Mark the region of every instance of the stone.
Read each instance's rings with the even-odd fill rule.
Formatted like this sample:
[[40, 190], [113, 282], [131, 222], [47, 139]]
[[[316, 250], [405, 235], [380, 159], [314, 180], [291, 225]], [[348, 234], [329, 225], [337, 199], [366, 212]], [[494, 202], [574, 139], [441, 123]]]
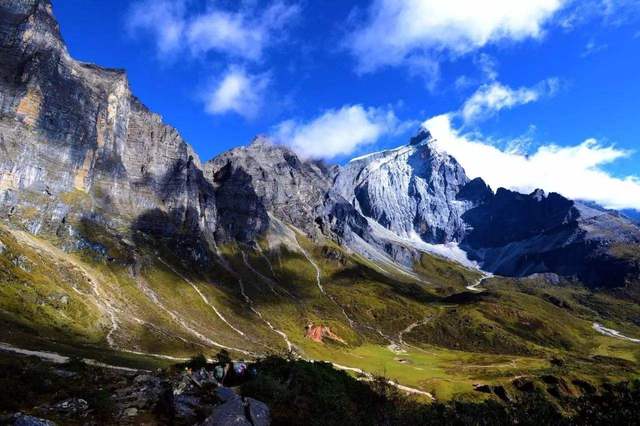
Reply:
[[248, 404], [250, 421], [253, 426], [269, 426], [271, 423], [270, 410], [268, 406], [264, 403], [260, 401], [250, 398], [246, 398], [244, 403]]
[[0, 243], [0, 255], [4, 254], [4, 253], [7, 249], [3, 242], [1, 240]]
[[31, 272], [32, 268], [32, 265], [30, 261], [26, 256], [20, 255], [19, 255], [12, 260], [13, 265], [19, 268], [25, 272]]
[[192, 424], [198, 419], [198, 412], [203, 406], [201, 398], [197, 396], [180, 394], [174, 397], [173, 400], [173, 411], [174, 417], [179, 424]]
[[134, 417], [138, 415], [138, 409], [134, 407], [133, 407], [125, 409], [123, 414], [127, 417]]
[[158, 377], [150, 374], [143, 374], [135, 377], [132, 385], [124, 387], [118, 390], [114, 396], [114, 402], [124, 409], [131, 408], [136, 408], [140, 410], [154, 410], [163, 400], [169, 391], [168, 384]]
[[220, 387], [215, 390], [215, 394], [220, 401], [225, 402], [236, 399], [240, 399], [240, 396], [235, 393], [232, 389], [225, 387]]
[[232, 239], [249, 242], [268, 229], [269, 220], [268, 213], [311, 234], [317, 233], [315, 222], [325, 194], [331, 186], [332, 171], [321, 163], [301, 160], [295, 153], [283, 146], [274, 144], [264, 137], [257, 137], [249, 146], [236, 148], [222, 154], [204, 165], [205, 176], [215, 185], [216, 204], [219, 215], [218, 237], [224, 240]]
[[12, 426], [56, 426], [56, 423], [52, 422], [52, 421], [27, 415], [26, 414], [18, 413], [11, 417], [8, 424]]
[[204, 426], [252, 426], [251, 421], [245, 416], [245, 406], [243, 402], [240, 398], [235, 399], [231, 399], [221, 405], [214, 407], [213, 412], [202, 424]]
[[85, 412], [90, 408], [86, 400], [79, 398], [71, 398], [60, 402], [54, 405], [53, 409], [65, 415], [75, 415], [80, 414]]
[[132, 94], [124, 71], [104, 68], [76, 61], [70, 56], [64, 43], [49, 0], [23, 0], [0, 4], [0, 95], [0, 130], [3, 154], [0, 158], [0, 212], [12, 212], [15, 218], [28, 215], [31, 233], [55, 232], [65, 223], [87, 218], [83, 199], [88, 197], [94, 200], [96, 213], [90, 220], [106, 224], [127, 224], [132, 228], [170, 236], [185, 228], [213, 236], [217, 217], [212, 186], [203, 177], [200, 161], [194, 151], [173, 128], [164, 124], [159, 116], [151, 112]]

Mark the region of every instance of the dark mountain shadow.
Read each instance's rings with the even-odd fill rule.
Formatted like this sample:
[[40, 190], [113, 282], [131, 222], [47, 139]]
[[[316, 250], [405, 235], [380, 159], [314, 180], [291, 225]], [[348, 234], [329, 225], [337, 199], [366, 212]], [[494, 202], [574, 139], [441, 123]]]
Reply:
[[551, 193], [547, 196], [537, 191], [529, 195], [520, 194], [501, 187], [491, 199], [466, 212], [463, 216], [464, 221], [470, 225], [471, 230], [465, 238], [465, 242], [474, 247], [495, 247], [502, 246], [511, 242], [524, 240], [541, 234], [552, 233], [561, 228], [576, 228], [579, 214], [573, 202], [555, 193]]
[[638, 266], [627, 260], [611, 255], [608, 248], [609, 243], [598, 238], [590, 238], [580, 224], [581, 213], [575, 202], [555, 193], [545, 194], [540, 189], [527, 195], [500, 188], [493, 197], [487, 197], [476, 183], [476, 188], [470, 191], [475, 195], [480, 194], [483, 202], [465, 213], [462, 217], [469, 226], [470, 231], [461, 243], [461, 247], [468, 251], [471, 258], [482, 262], [484, 268], [498, 275], [520, 277], [537, 273], [552, 272], [563, 276], [574, 277], [593, 287], [612, 287], [623, 286], [630, 276], [638, 276]]
[[337, 285], [348, 287], [356, 286], [359, 281], [363, 281], [374, 282], [382, 285], [399, 296], [422, 303], [428, 304], [441, 302], [443, 299], [427, 291], [417, 283], [395, 280], [373, 269], [361, 265], [359, 266], [351, 266], [343, 268], [331, 275], [327, 280]]
[[216, 232], [216, 238], [225, 241], [249, 242], [266, 232], [269, 226], [269, 217], [265, 205], [254, 189], [252, 176], [241, 168], [235, 168], [230, 161], [226, 165], [217, 171], [213, 176], [215, 187], [214, 191], [218, 216], [218, 220]]
[[199, 226], [199, 213], [192, 207], [174, 209], [167, 212], [157, 209], [152, 209], [139, 216], [131, 226], [133, 240], [136, 247], [145, 251], [158, 254], [175, 264], [183, 267], [194, 267], [204, 271], [208, 270], [216, 255], [211, 250], [208, 238]]

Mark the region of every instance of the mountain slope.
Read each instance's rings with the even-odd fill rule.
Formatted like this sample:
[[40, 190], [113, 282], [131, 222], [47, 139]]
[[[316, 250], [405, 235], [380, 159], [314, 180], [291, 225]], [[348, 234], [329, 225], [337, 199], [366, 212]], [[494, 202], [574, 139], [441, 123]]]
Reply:
[[[358, 159], [341, 169], [303, 160], [290, 151], [259, 139], [249, 146], [227, 152], [202, 166], [189, 144], [131, 94], [124, 72], [76, 62], [67, 54], [48, 0], [0, 1], [0, 325], [0, 341], [34, 349], [54, 347], [67, 351], [154, 365], [199, 353], [214, 355], [223, 348], [237, 358], [252, 358], [272, 353], [291, 353], [306, 359], [327, 360], [348, 369], [387, 374], [391, 379], [444, 399], [462, 395], [474, 399], [474, 382], [509, 384], [517, 374], [548, 374], [553, 358], [567, 358], [566, 375], [598, 381], [613, 377], [623, 378], [637, 370], [638, 348], [635, 343], [598, 332], [593, 322], [631, 337], [640, 335], [639, 313], [629, 288], [598, 294], [554, 275], [524, 280], [488, 276], [475, 268], [467, 255], [491, 268], [514, 268], [504, 272], [516, 275], [547, 270], [579, 276], [584, 260], [573, 256], [570, 242], [585, 250], [585, 259], [622, 272], [618, 280], [633, 278], [638, 262], [635, 227], [557, 196], [523, 195], [501, 190], [494, 194], [481, 180], [469, 180], [456, 160], [434, 149], [424, 130], [408, 146]], [[558, 266], [535, 258], [555, 251]], [[465, 265], [444, 258], [455, 253]]]

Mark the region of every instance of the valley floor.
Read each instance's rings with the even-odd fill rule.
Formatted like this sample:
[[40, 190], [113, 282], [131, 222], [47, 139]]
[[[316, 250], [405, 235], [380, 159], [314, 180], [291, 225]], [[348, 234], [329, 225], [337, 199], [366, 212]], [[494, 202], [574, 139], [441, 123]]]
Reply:
[[[210, 268], [198, 271], [184, 267], [172, 257], [171, 249], [156, 241], [129, 242], [99, 228], [87, 230], [80, 249], [54, 237], [34, 236], [9, 224], [0, 227], [2, 245], [0, 281], [0, 350], [18, 352], [26, 350], [58, 363], [70, 356], [87, 359], [89, 363], [145, 370], [168, 366], [201, 353], [212, 359], [220, 350], [228, 350], [235, 359], [254, 359], [273, 354], [309, 360], [326, 361], [365, 382], [381, 376], [404, 392], [429, 401], [504, 399], [518, 397], [525, 382], [554, 394], [581, 395], [584, 382], [594, 386], [639, 377], [640, 328], [632, 319], [640, 317], [639, 305], [610, 293], [594, 293], [573, 283], [553, 284], [540, 277], [519, 280], [488, 276], [432, 255], [424, 255], [413, 276], [388, 264], [373, 265], [370, 261], [348, 253], [329, 242], [314, 243], [292, 228], [272, 234], [252, 247], [229, 245], [210, 253]], [[307, 335], [312, 328], [318, 333], [314, 340]]]

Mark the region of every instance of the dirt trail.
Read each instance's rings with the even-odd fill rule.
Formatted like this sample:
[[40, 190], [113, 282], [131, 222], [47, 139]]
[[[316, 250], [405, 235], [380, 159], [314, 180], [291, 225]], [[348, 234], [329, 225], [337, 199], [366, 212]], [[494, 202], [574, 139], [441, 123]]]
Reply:
[[257, 251], [260, 255], [266, 262], [270, 270], [272, 276], [275, 281], [277, 278], [272, 263], [259, 244], [256, 244], [257, 248]]
[[493, 277], [495, 275], [488, 273], [483, 273], [483, 276], [480, 278], [474, 283], [465, 287], [467, 289], [473, 292], [479, 293], [485, 291], [485, 289], [479, 287], [483, 284], [484, 281]]
[[593, 323], [593, 329], [603, 335], [615, 338], [632, 342], [636, 343], [640, 343], [640, 339], [632, 338], [624, 335], [616, 330], [604, 327], [602, 324], [597, 323]]
[[233, 326], [218, 310], [207, 298], [195, 284], [190, 280], [174, 268], [168, 263], [162, 259], [158, 257], [158, 260], [173, 272], [192, 287], [207, 306], [209, 306], [212, 310], [218, 317], [221, 320], [228, 326], [242, 337], [246, 337], [245, 333]]
[[[425, 396], [434, 401], [436, 400], [431, 393], [418, 389], [402, 385], [391, 380], [386, 380], [387, 384], [395, 387], [398, 389], [411, 394], [415, 394]], [[374, 379], [372, 374], [358, 368], [344, 366], [336, 363], [331, 363], [336, 369], [355, 372], [361, 374], [364, 378], [365, 381], [373, 381]]]
[[[65, 356], [55, 352], [29, 350], [16, 347], [7, 343], [0, 342], [0, 351], [12, 353], [27, 356], [33, 356], [45, 361], [57, 364], [64, 364], [70, 361], [70, 357]], [[142, 370], [106, 364], [96, 360], [88, 358], [83, 358], [82, 362], [89, 365], [114, 370], [132, 372], [149, 371], [147, 370]]]
[[[93, 298], [96, 304], [109, 319], [110, 327], [106, 336], [107, 344], [114, 349], [116, 345], [112, 335], [119, 329], [119, 322], [116, 314], [118, 311], [109, 299], [109, 295], [103, 290], [100, 284], [101, 280], [92, 272], [72, 256], [64, 252], [58, 248], [23, 231], [11, 229], [7, 230], [15, 237], [17, 241], [30, 247], [36, 251], [45, 253], [57, 260], [57, 261], [69, 264], [87, 278], [93, 293]], [[72, 286], [72, 289], [77, 293], [85, 294], [76, 288]]]
[[166, 307], [160, 300], [157, 294], [140, 278], [138, 278], [137, 282], [140, 289], [154, 304], [170, 316], [173, 320], [176, 323], [193, 335], [202, 341], [209, 345], [223, 349], [235, 351], [246, 355], [250, 355], [250, 352], [237, 348], [224, 345], [209, 338], [196, 330], [191, 326], [182, 318], [176, 313]]
[[275, 328], [272, 323], [263, 317], [262, 313], [255, 309], [253, 302], [246, 293], [243, 281], [240, 279], [238, 279], [242, 295], [248, 305], [250, 310], [264, 322], [273, 332], [277, 334], [283, 338], [287, 346], [289, 352], [292, 352], [294, 348], [293, 344], [290, 341], [286, 333], [282, 331]]
[[[275, 333], [282, 337], [286, 344], [290, 353], [294, 348], [287, 335], [282, 331], [278, 329], [269, 321], [265, 319], [261, 312], [255, 309], [253, 301], [247, 294], [245, 288], [244, 283], [238, 274], [224, 258], [221, 252], [217, 249], [217, 253], [221, 266], [237, 279], [240, 287], [241, 295], [245, 301], [250, 310]], [[243, 259], [246, 259], [243, 251]], [[245, 264], [249, 263], [245, 260]], [[253, 268], [249, 267], [252, 271], [253, 271]]]
[[335, 306], [339, 308], [351, 327], [355, 331], [356, 329], [356, 322], [350, 318], [343, 306], [338, 303], [333, 296], [326, 293], [324, 288], [321, 283], [321, 271], [319, 267], [313, 260], [309, 254], [301, 245], [297, 239], [295, 241], [297, 246], [304, 256], [308, 261], [314, 268], [316, 272], [316, 283], [322, 294], [326, 296]]
[[[271, 278], [267, 277], [257, 270], [251, 265], [245, 252], [241, 251], [243, 262], [248, 269], [257, 276], [264, 282], [266, 283], [272, 293], [277, 296], [281, 296], [275, 288], [275, 282]], [[290, 297], [294, 297], [285, 289], [284, 290]]]
[[404, 340], [403, 339], [404, 335], [409, 333], [416, 328], [426, 324], [433, 318], [430, 316], [423, 319], [424, 320], [417, 321], [413, 323], [408, 326], [398, 334], [397, 338], [400, 345], [407, 346], [411, 346], [407, 344], [406, 344]]

